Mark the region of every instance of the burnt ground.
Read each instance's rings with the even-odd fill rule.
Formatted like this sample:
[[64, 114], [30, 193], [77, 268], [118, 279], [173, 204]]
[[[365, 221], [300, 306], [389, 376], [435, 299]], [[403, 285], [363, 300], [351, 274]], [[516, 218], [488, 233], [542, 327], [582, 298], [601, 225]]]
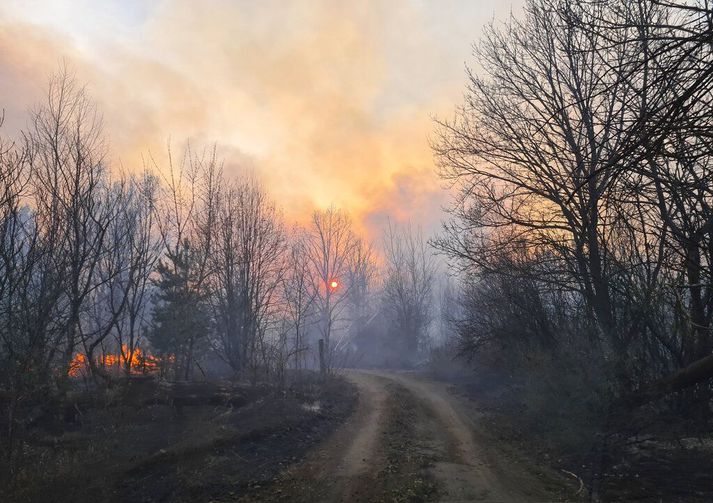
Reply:
[[[37, 428], [26, 449], [26, 469], [14, 494], [0, 494], [0, 501], [217, 502], [313, 502], [548, 501], [587, 501], [593, 455], [582, 450], [582, 432], [548, 429], [533, 424], [519, 402], [495, 383], [445, 382], [414, 373], [378, 371], [352, 371], [324, 386], [313, 384], [278, 393], [270, 389], [234, 388], [229, 394], [182, 390], [170, 400], [135, 401], [113, 397], [111, 403], [77, 406], [66, 422]], [[713, 474], [710, 469], [713, 447], [710, 436], [669, 432], [659, 426], [611, 442], [602, 455], [605, 471], [598, 488], [599, 501], [686, 502], [713, 501]], [[212, 396], [208, 403], [201, 403], [201, 392]]]
[[579, 418], [563, 397], [561, 405], [561, 421], [556, 424], [534, 423], [526, 410], [528, 406], [510, 385], [488, 379], [461, 378], [449, 380], [451, 393], [474, 401], [481, 416], [479, 422], [495, 439], [503, 452], [512, 452], [525, 457], [534, 464], [566, 474], [583, 487], [578, 496], [588, 500], [592, 489], [596, 492], [596, 500], [604, 502], [679, 503], [701, 503], [713, 501], [713, 429], [689, 428], [684, 414], [663, 415], [659, 410], [640, 409], [635, 414], [619, 419], [609, 429], [608, 441], [592, 441], [597, 428], [581, 427], [592, 418]]
[[211, 400], [205, 404], [196, 396], [183, 402], [131, 404], [132, 400], [113, 399], [108, 403], [84, 402], [67, 421], [53, 421], [35, 428], [25, 448], [24, 469], [12, 492], [0, 489], [0, 500], [11, 502], [158, 502], [231, 501], [257, 493], [287, 466], [301, 460], [309, 449], [329, 435], [353, 411], [357, 397], [355, 387], [341, 378], [325, 384], [307, 384], [280, 392], [268, 389], [245, 389], [238, 400]]
[[703, 421], [689, 420], [686, 411], [662, 411], [662, 404], [650, 404], [623, 418], [614, 418], [612, 430], [616, 432], [607, 442], [603, 457], [604, 469], [601, 484], [601, 495], [608, 501], [664, 502], [679, 503], [710, 503], [713, 499], [713, 426]]

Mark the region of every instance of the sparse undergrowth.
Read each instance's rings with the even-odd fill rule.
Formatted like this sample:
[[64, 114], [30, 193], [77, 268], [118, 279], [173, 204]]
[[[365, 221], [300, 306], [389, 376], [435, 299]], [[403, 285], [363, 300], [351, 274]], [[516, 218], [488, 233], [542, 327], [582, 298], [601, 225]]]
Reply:
[[449, 376], [437, 372], [440, 378], [454, 383], [454, 390], [473, 399], [483, 417], [478, 421], [492, 433], [502, 447], [508, 447], [531, 462], [535, 466], [549, 467], [572, 478], [582, 489], [568, 496], [586, 500], [595, 482], [598, 500], [605, 502], [631, 501], [644, 502], [700, 503], [713, 501], [713, 474], [709, 468], [713, 453], [713, 433], [698, 429], [694, 432], [681, 430], [681, 417], [665, 418], [655, 411], [639, 411], [638, 415], [627, 418], [629, 426], [637, 425], [636, 431], [624, 429], [625, 433], [611, 436], [604, 451], [602, 476], [594, 481], [596, 456], [593, 451], [593, 433], [598, 423], [590, 418], [590, 428], [586, 431], [578, 425], [587, 423], [587, 417], [576, 418], [576, 404], [567, 405], [567, 401], [562, 402], [558, 420], [554, 421], [538, 409], [534, 410], [521, 389], [504, 381], [493, 380], [486, 373], [479, 376], [472, 371]]
[[280, 392], [266, 388], [250, 397], [248, 403], [239, 407], [219, 404], [187, 405], [179, 407], [163, 403], [143, 405], [115, 404], [110, 407], [91, 407], [79, 412], [76, 424], [53, 424], [52, 431], [36, 431], [26, 446], [26, 466], [31, 466], [16, 483], [14, 490], [0, 490], [0, 500], [12, 502], [38, 502], [131, 501], [142, 502], [165, 501], [231, 501], [271, 481], [283, 467], [300, 459], [307, 450], [326, 436], [351, 413], [356, 402], [356, 392], [351, 384], [338, 378], [325, 383], [307, 382]]

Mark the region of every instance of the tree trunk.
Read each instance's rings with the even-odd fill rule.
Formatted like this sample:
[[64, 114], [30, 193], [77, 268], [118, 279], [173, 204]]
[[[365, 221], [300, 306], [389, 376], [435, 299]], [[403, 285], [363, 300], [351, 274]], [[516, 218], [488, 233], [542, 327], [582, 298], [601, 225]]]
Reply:
[[705, 381], [713, 377], [713, 355], [709, 355], [694, 362], [670, 375], [656, 381], [638, 391], [623, 397], [617, 405], [625, 407], [637, 407], [648, 403], [671, 393], [687, 389]]

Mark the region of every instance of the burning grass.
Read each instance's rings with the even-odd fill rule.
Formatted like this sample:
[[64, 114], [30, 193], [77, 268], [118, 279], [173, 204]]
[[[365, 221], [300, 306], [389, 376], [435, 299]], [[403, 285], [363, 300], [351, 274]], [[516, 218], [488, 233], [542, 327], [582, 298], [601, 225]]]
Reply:
[[[109, 371], [123, 371], [133, 375], [157, 373], [160, 369], [162, 364], [162, 358], [146, 353], [139, 347], [132, 348], [124, 343], [115, 353], [109, 352], [105, 352], [95, 357], [93, 363], [97, 366]], [[69, 376], [75, 378], [89, 376], [90, 366], [89, 359], [85, 353], [79, 352], [74, 355], [68, 371]], [[169, 356], [165, 359], [171, 363], [175, 357]]]

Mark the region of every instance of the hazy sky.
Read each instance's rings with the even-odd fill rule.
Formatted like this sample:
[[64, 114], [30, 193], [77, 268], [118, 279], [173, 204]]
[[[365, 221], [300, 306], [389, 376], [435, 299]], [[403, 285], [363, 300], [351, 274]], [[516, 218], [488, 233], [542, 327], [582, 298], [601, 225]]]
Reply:
[[428, 139], [433, 132], [432, 116], [448, 116], [461, 100], [465, 84], [464, 65], [471, 62], [471, 44], [478, 39], [484, 24], [519, 10], [523, 0], [487, 0], [276, 1], [0, 0], [0, 106], [6, 110], [6, 133], [25, 125], [27, 109], [39, 100], [49, 77], [64, 59], [101, 108], [114, 162], [130, 169], [141, 166], [141, 154], [150, 152], [160, 161], [169, 137], [176, 149], [189, 137], [195, 146], [216, 143], [229, 171], [251, 170], [258, 174], [289, 220], [302, 220], [315, 208], [334, 204], [350, 211], [358, 225], [373, 233], [387, 215], [398, 220], [409, 219], [430, 229], [438, 225], [447, 196], [436, 176]]

